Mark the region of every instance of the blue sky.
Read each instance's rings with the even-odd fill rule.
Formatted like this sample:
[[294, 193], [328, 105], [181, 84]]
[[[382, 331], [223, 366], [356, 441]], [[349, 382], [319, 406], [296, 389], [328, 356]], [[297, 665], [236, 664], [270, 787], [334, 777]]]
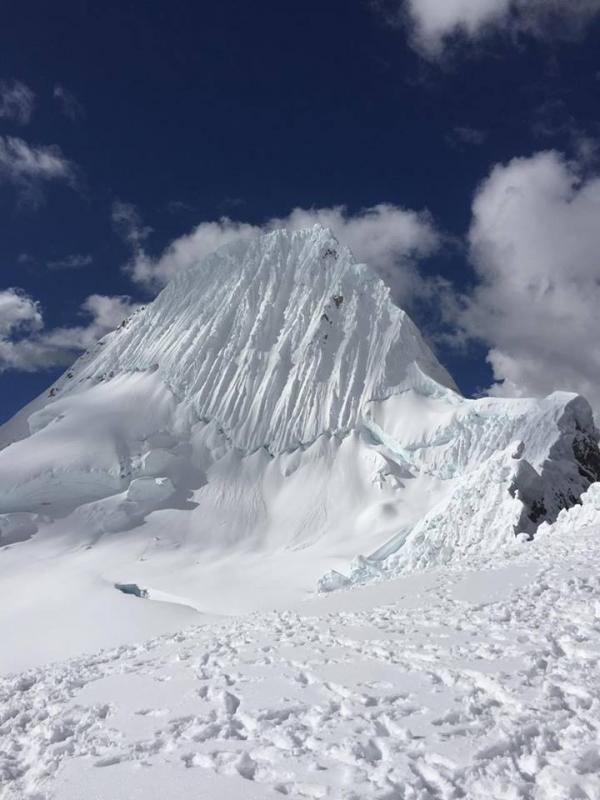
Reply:
[[600, 334], [596, 311], [600, 293], [598, 143], [600, 83], [600, 2], [596, 0], [448, 0], [443, 12], [434, 0], [332, 0], [291, 5], [267, 0], [255, 3], [65, 2], [57, 6], [25, 1], [5, 3], [0, 38], [0, 421], [7, 418], [50, 383], [85, 345], [118, 323], [131, 305], [151, 298], [169, 275], [220, 242], [280, 224], [326, 221], [389, 281], [398, 300], [414, 315], [465, 393], [540, 394], [559, 388], [580, 391], [599, 400]]

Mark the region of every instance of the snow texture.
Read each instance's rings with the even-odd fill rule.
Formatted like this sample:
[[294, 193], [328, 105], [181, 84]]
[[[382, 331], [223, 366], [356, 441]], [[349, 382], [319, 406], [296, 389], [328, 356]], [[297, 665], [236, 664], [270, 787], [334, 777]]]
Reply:
[[[515, 540], [489, 557], [470, 557], [461, 568], [442, 568], [307, 601], [289, 609], [204, 624], [180, 632], [27, 671], [0, 680], [0, 788], [1, 800], [130, 800], [156, 798], [163, 800], [264, 800], [272, 798], [351, 800], [457, 800], [591, 800], [600, 796], [600, 546], [597, 528], [572, 531], [568, 537], [547, 534], [528, 544]], [[121, 595], [132, 607], [148, 605], [147, 599]]]

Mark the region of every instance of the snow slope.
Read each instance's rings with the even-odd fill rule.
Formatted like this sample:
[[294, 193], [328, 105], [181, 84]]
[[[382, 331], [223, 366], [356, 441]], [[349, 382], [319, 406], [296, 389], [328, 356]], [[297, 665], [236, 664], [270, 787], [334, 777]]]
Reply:
[[[545, 534], [528, 544], [512, 539], [492, 556], [470, 557], [460, 568], [445, 567], [303, 602], [292, 608], [221, 621], [0, 679], [0, 797], [4, 800], [148, 800], [247, 800], [327, 798], [334, 800], [574, 800], [595, 800], [600, 794], [600, 537], [597, 529], [570, 529], [568, 537]], [[126, 600], [132, 608], [148, 602], [130, 595]]]
[[[320, 226], [294, 233], [278, 231], [250, 242], [234, 242], [175, 278], [153, 303], [141, 309], [79, 359], [49, 390], [0, 430], [0, 585], [4, 594], [0, 610], [0, 668], [8, 671], [157, 634], [197, 620], [287, 606], [321, 589], [442, 564], [505, 546], [520, 531], [530, 535], [576, 501], [600, 475], [598, 436], [588, 403], [575, 395], [556, 393], [544, 400], [463, 399], [407, 315], [393, 304], [385, 284]], [[146, 599], [134, 604], [116, 585], [136, 585]]]

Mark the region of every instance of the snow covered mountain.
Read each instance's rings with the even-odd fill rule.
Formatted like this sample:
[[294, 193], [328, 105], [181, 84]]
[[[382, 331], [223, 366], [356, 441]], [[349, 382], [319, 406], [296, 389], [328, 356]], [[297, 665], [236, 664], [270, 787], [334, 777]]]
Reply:
[[[0, 581], [6, 600], [0, 609], [0, 631], [5, 645], [0, 666], [11, 668], [159, 633], [201, 617], [280, 607], [316, 590], [444, 563], [502, 546], [520, 532], [529, 535], [574, 504], [600, 475], [598, 438], [589, 404], [578, 396], [559, 392], [543, 400], [464, 399], [409, 317], [394, 305], [383, 282], [320, 226], [294, 233], [278, 231], [252, 241], [232, 243], [174, 279], [152, 304], [138, 311], [81, 358], [49, 390], [0, 429]], [[132, 602], [127, 592], [143, 596], [151, 602]], [[22, 630], [31, 631], [29, 646], [23, 646]]]

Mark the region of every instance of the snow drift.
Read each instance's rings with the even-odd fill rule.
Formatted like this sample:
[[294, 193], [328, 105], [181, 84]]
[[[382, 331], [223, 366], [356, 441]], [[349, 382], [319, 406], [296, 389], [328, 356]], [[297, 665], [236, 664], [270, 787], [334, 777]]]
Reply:
[[[409, 317], [393, 303], [383, 282], [320, 226], [294, 233], [278, 231], [255, 240], [228, 245], [177, 277], [157, 297], [81, 357], [51, 388], [0, 430], [0, 579], [12, 597], [0, 612], [0, 627], [9, 639], [16, 620], [36, 631], [56, 613], [63, 623], [37, 639], [29, 658], [54, 654], [119, 641], [145, 628], [158, 632], [194, 608], [213, 614], [271, 607], [315, 589], [341, 586], [354, 558], [353, 578], [450, 562], [470, 552], [500, 547], [521, 531], [529, 536], [575, 503], [600, 475], [598, 436], [588, 403], [575, 395], [559, 392], [543, 400], [463, 399]], [[114, 589], [116, 584], [148, 587], [148, 599], [128, 596]], [[119, 618], [119, 625], [90, 626], [85, 619], [99, 614]], [[19, 588], [33, 580], [41, 588], [37, 602]], [[152, 602], [151, 597], [177, 597], [175, 602]]]

